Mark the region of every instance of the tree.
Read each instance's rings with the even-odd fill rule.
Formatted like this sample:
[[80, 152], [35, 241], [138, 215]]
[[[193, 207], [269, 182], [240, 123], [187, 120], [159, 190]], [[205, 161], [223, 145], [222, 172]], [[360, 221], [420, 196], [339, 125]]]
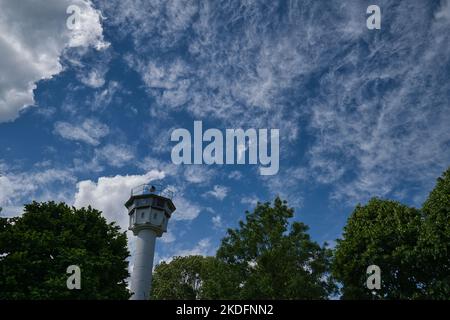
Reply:
[[420, 235], [418, 251], [421, 257], [419, 261], [420, 266], [423, 291], [425, 296], [437, 299], [450, 299], [450, 167], [437, 181], [436, 186], [429, 195], [422, 208], [423, 214], [423, 222], [422, 231]]
[[240, 221], [238, 229], [229, 229], [217, 253], [217, 258], [231, 267], [234, 274], [239, 274], [234, 283], [234, 290], [241, 299], [325, 299], [336, 290], [328, 274], [332, 254], [330, 250], [312, 241], [307, 233], [308, 227], [300, 222], [288, 222], [294, 215], [294, 210], [288, 207], [286, 202], [276, 197], [273, 206], [269, 203], [262, 204], [258, 203], [253, 212], [246, 212], [246, 222]]
[[[365, 206], [358, 205], [349, 218], [344, 230], [342, 239], [337, 241], [333, 263], [333, 274], [342, 285], [342, 299], [367, 299], [371, 297], [386, 299], [448, 299], [450, 295], [450, 168], [439, 178], [435, 189], [430, 193], [421, 210], [408, 207], [397, 202], [387, 200], [373, 199]], [[376, 291], [374, 295], [366, 288], [367, 267], [373, 264], [380, 266], [382, 284], [381, 289]]]
[[[62, 203], [58, 204], [53, 202], [43, 203], [34, 202], [26, 206], [22, 216], [8, 219], [3, 218], [0, 224], [0, 300], [7, 299], [127, 299], [130, 295], [126, 287], [128, 250], [126, 237], [114, 223], [108, 224], [99, 211], [90, 207], [79, 209], [72, 208]], [[78, 265], [81, 270], [81, 290], [67, 290], [66, 282], [70, 275], [65, 272], [70, 265]]]
[[191, 299], [192, 300], [200, 298], [200, 294], [205, 265], [208, 258], [201, 256], [190, 256], [186, 257], [175, 257], [170, 263], [162, 262], [155, 267], [155, 269], [152, 281], [152, 291], [151, 295], [152, 299], [161, 300]]
[[413, 209], [394, 201], [382, 200], [374, 198], [365, 206], [358, 205], [350, 216], [344, 229], [342, 240], [337, 240], [333, 265], [333, 274], [342, 284], [342, 299], [367, 299], [372, 298], [372, 292], [366, 286], [367, 275], [366, 270], [371, 265], [377, 265], [381, 270], [382, 285], [380, 290], [376, 292], [376, 297], [387, 299], [406, 299], [420, 294], [420, 290], [417, 285], [418, 281], [413, 276], [417, 271], [415, 250], [420, 232], [421, 218], [419, 210]]
[[158, 300], [177, 300], [187, 299], [191, 300], [206, 299], [231, 299], [236, 297], [236, 292], [233, 293], [231, 284], [236, 282], [236, 278], [230, 278], [231, 272], [229, 266], [215, 258], [210, 256], [207, 257], [195, 255], [197, 256], [175, 257], [171, 262], [162, 262], [155, 267], [155, 271], [153, 276], [151, 298]]
[[328, 275], [332, 251], [312, 241], [307, 233], [307, 226], [299, 222], [289, 222], [294, 213], [293, 209], [287, 207], [286, 203], [277, 198], [272, 207], [270, 203], [258, 204], [252, 213], [246, 212], [246, 222], [241, 221], [238, 229], [229, 229], [215, 257], [192, 256], [175, 258], [169, 263], [164, 262], [156, 266], [153, 281], [153, 299], [324, 299], [334, 292], [335, 287]]

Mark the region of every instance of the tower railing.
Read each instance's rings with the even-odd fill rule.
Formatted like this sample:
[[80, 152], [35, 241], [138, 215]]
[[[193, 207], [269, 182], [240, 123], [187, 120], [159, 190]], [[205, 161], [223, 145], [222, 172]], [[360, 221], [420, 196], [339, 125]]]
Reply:
[[172, 200], [175, 193], [171, 190], [166, 188], [161, 184], [143, 184], [136, 187], [131, 190], [131, 196], [136, 196], [140, 195], [153, 194], [167, 198]]

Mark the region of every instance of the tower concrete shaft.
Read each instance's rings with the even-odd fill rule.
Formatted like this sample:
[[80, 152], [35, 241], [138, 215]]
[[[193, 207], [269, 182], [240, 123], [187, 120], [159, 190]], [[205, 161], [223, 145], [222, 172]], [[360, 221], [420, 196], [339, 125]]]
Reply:
[[143, 229], [138, 232], [136, 242], [136, 249], [131, 286], [133, 294], [131, 298], [133, 300], [149, 300], [149, 293], [151, 289], [152, 273], [156, 239], [157, 235], [152, 229]]

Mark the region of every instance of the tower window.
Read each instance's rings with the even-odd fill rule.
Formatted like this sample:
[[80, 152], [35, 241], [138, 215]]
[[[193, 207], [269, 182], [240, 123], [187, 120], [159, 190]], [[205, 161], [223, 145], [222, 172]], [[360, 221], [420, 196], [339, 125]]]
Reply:
[[163, 200], [159, 198], [155, 198], [155, 206], [163, 208], [161, 207], [164, 207], [164, 202]]

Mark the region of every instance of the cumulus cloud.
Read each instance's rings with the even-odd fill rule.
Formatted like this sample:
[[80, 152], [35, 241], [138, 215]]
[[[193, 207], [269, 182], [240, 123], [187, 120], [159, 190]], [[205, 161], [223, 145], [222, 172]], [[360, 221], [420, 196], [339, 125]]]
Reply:
[[[91, 0], [80, 0], [76, 1], [70, 1], [68, 6], [75, 6], [79, 8], [79, 12], [77, 12], [77, 16], [73, 18], [77, 19], [75, 27], [70, 29], [69, 43], [69, 47], [83, 47], [92, 46], [99, 50], [106, 49], [109, 45], [109, 43], [105, 42], [103, 38], [103, 28], [101, 24], [101, 21], [103, 17], [100, 11], [94, 8], [94, 6]], [[66, 21], [66, 25], [71, 23]]]
[[65, 122], [57, 122], [54, 127], [54, 133], [60, 136], [65, 139], [74, 141], [78, 141], [86, 143], [91, 145], [96, 146], [100, 144], [100, 139], [106, 136], [109, 132], [109, 127], [102, 123], [97, 120], [91, 119], [86, 119], [80, 124], [72, 124]]
[[[17, 118], [21, 110], [34, 103], [33, 91], [38, 81], [51, 78], [62, 71], [60, 60], [66, 48], [83, 48], [94, 47], [98, 49], [106, 48], [107, 44], [103, 39], [100, 12], [94, 8], [90, 0], [48, 0], [42, 1], [26, 0], [18, 1], [0, 0], [0, 54], [2, 58], [0, 62], [0, 73], [9, 77], [0, 77], [0, 122], [11, 121]], [[75, 5], [80, 8], [79, 23], [79, 28], [74, 31], [67, 28], [66, 21], [69, 16], [66, 11], [69, 5]]]
[[97, 182], [89, 180], [81, 181], [77, 183], [77, 191], [74, 198], [74, 205], [77, 207], [83, 207], [91, 205], [92, 207], [102, 211], [109, 222], [115, 222], [125, 230], [128, 228], [128, 218], [127, 211], [123, 204], [129, 199], [131, 189], [139, 185], [164, 178], [164, 174], [159, 171], [153, 170], [143, 175], [117, 175], [113, 177], [100, 177]]

